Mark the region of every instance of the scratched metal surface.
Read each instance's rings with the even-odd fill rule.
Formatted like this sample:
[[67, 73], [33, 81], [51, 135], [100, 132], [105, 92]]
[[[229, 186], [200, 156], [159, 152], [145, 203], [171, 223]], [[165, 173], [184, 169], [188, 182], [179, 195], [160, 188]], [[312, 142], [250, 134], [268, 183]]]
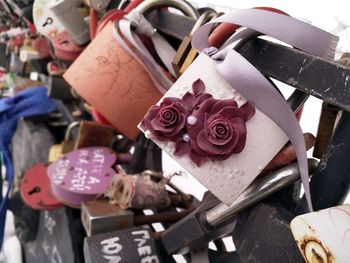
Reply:
[[[254, 39], [242, 47], [239, 52], [265, 75], [271, 77], [316, 97], [350, 112], [350, 68], [339, 63], [311, 55], [301, 51], [260, 39]], [[164, 11], [151, 13], [148, 17], [151, 23], [162, 32], [171, 35], [176, 38], [182, 38], [190, 33], [195, 21], [183, 16], [174, 14], [166, 15]]]
[[313, 56], [301, 51], [260, 39], [256, 39], [249, 42], [238, 51], [264, 74], [283, 82], [323, 100], [328, 103], [339, 107], [350, 112], [350, 68], [336, 62]]

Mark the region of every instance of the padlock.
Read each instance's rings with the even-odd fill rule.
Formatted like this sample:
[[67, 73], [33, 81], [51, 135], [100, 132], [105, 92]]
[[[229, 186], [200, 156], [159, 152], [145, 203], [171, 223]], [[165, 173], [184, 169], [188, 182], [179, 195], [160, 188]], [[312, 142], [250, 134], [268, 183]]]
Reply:
[[[214, 17], [216, 17], [216, 13], [211, 11], [206, 11], [199, 17], [189, 35], [184, 38], [179, 47], [172, 61], [172, 65], [174, 69], [177, 76], [180, 76], [189, 65], [194, 59], [197, 53], [194, 49], [193, 51], [191, 44], [192, 36], [197, 29], [208, 21]], [[192, 61], [189, 60], [192, 59]]]
[[49, 76], [46, 81], [48, 88], [48, 96], [51, 98], [56, 99], [62, 101], [70, 101], [78, 99], [76, 95], [73, 91], [70, 85], [60, 76]]
[[104, 234], [97, 235], [85, 238], [84, 243], [84, 255], [86, 263], [113, 262], [127, 263], [128, 262], [153, 262], [157, 263], [163, 261], [159, 254], [152, 232], [148, 226], [142, 226], [124, 230], [120, 230]]
[[291, 221], [291, 229], [298, 247], [306, 262], [350, 262], [350, 257], [349, 253], [350, 245], [349, 232], [350, 226], [350, 222], [349, 218], [350, 214], [350, 204], [345, 204], [340, 206], [332, 207], [319, 211], [297, 216]]
[[[150, 33], [150, 30], [146, 28], [146, 24], [138, 16], [141, 14], [141, 16], [145, 15], [156, 8], [167, 7], [172, 7], [177, 9], [181, 11], [188, 16], [197, 20], [198, 16], [198, 12], [189, 3], [182, 1], [176, 1], [153, 0], [144, 2], [135, 8], [136, 10], [131, 13], [130, 20], [132, 24], [135, 28], [135, 32], [148, 36], [153, 44], [156, 55], [151, 55], [157, 56], [165, 67], [165, 68], [173, 77], [177, 77], [176, 73], [173, 68], [172, 60], [176, 53], [176, 51], [165, 41], [162, 38], [157, 32]], [[132, 39], [128, 39], [138, 51], [141, 51], [142, 57], [144, 52], [140, 46], [135, 44]], [[122, 35], [124, 29], [120, 28]], [[136, 13], [138, 15], [133, 15]]]
[[[125, 49], [128, 45], [123, 47], [118, 44], [116, 40], [117, 29], [110, 25], [101, 31], [97, 36], [67, 71], [64, 76], [67, 81], [71, 84], [85, 100], [115, 126], [122, 133], [131, 139], [135, 139], [139, 133], [137, 125], [150, 105], [154, 104], [160, 97], [166, 86], [170, 86], [171, 82], [163, 73], [159, 65], [152, 59], [158, 70], [159, 68], [162, 78], [162, 83], [158, 83], [159, 91], [153, 81], [158, 77], [158, 75], [152, 79], [148, 73], [144, 65], [140, 64], [138, 58], [136, 61], [134, 55], [130, 55]], [[146, 1], [137, 7], [139, 12], [142, 13], [158, 7], [168, 6], [174, 1]], [[193, 16], [197, 16], [196, 11], [189, 5], [185, 2], [180, 1], [176, 1], [176, 7], [181, 8], [187, 14]], [[101, 46], [106, 47], [101, 50]], [[99, 86], [98, 91], [95, 86]]]
[[48, 161], [49, 163], [53, 162], [57, 160], [63, 155], [73, 150], [75, 145], [75, 142], [71, 140], [72, 132], [72, 130], [80, 125], [80, 122], [73, 122], [67, 128], [64, 140], [61, 144], [56, 144], [51, 147], [49, 152]]
[[60, 33], [63, 29], [64, 31], [64, 26], [62, 24], [52, 11], [49, 9], [48, 5], [50, 4], [51, 0], [35, 0], [33, 4], [33, 18], [36, 29], [40, 34], [50, 39], [54, 38], [59, 31]]
[[86, 44], [90, 41], [89, 30], [88, 26], [83, 17], [79, 13], [75, 1], [65, 0], [57, 0], [49, 3], [48, 7], [61, 23], [69, 34], [72, 40], [76, 45], [81, 46]]
[[[308, 197], [308, 203], [311, 208], [309, 185], [306, 172], [306, 156], [300, 128], [294, 117], [278, 93], [258, 70], [235, 51], [230, 51], [229, 47], [219, 50], [209, 47], [207, 39], [212, 25], [216, 22], [228, 21], [232, 23], [237, 23], [265, 33], [287, 42], [300, 42], [283, 31], [273, 29], [269, 32], [256, 20], [249, 21], [251, 16], [260, 15], [296, 25], [300, 23], [286, 16], [260, 10], [246, 10], [242, 11], [239, 9], [201, 27], [193, 37], [193, 43], [197, 50], [204, 50], [202, 54], [183, 76], [177, 81], [161, 101], [151, 109], [140, 126], [146, 134], [211, 191], [222, 201], [229, 205], [254, 179], [247, 174], [253, 169], [263, 169], [267, 163], [253, 165], [253, 161], [262, 161], [272, 150], [271, 146], [276, 147], [276, 138], [283, 138], [278, 135], [270, 139], [264, 138], [253, 144], [263, 148], [259, 157], [250, 155], [257, 153], [257, 148], [248, 155], [248, 144], [255, 137], [252, 135], [246, 140], [247, 146], [238, 156], [221, 154], [229, 151], [227, 142], [221, 144], [215, 139], [209, 140], [214, 132], [209, 128], [204, 132], [202, 126], [208, 124], [204, 119], [203, 115], [207, 109], [211, 113], [205, 117], [206, 121], [210, 114], [214, 116], [209, 120], [216, 119], [216, 114], [211, 109], [210, 103], [215, 103], [210, 98], [202, 104], [197, 102], [194, 97], [198, 98], [203, 90], [203, 85], [195, 85], [196, 81], [202, 80], [205, 84], [205, 90], [217, 100], [228, 99], [236, 96], [226, 94], [223, 87], [229, 81], [231, 88], [237, 88], [238, 92], [249, 101], [253, 101], [257, 109], [256, 113], [261, 110], [267, 115], [276, 119], [275, 121], [290, 138], [297, 150], [303, 184]], [[181, 121], [173, 125], [173, 133], [168, 138], [169, 128], [162, 125], [159, 120], [164, 116], [160, 116], [172, 99], [184, 100], [183, 107], [189, 97], [192, 97], [190, 113], [184, 126]], [[254, 90], [258, 86], [270, 93], [269, 98], [263, 99], [257, 97], [263, 94]], [[315, 48], [311, 53], [322, 53], [322, 50], [317, 50], [317, 46], [307, 45], [301, 40], [300, 45], [307, 50]], [[240, 71], [229, 68], [236, 62], [248, 65], [240, 67]], [[308, 25], [304, 24], [306, 28], [303, 32], [305, 38], [309, 37]], [[330, 41], [337, 40], [333, 35], [326, 34]], [[277, 104], [268, 104], [272, 96]], [[231, 39], [230, 47], [234, 48], [235, 40]], [[252, 179], [243, 186], [242, 181], [250, 178]], [[270, 146], [262, 147], [263, 142], [269, 142]], [[263, 19], [267, 23], [274, 23], [270, 19]], [[197, 111], [199, 105], [203, 105], [202, 111]], [[236, 168], [246, 164], [250, 167], [244, 168]], [[291, 132], [290, 125], [294, 126], [295, 132]], [[210, 61], [205, 62], [207, 56], [212, 57]], [[270, 132], [264, 132], [264, 136], [272, 135]], [[258, 77], [261, 81], [262, 86], [256, 82]], [[280, 110], [273, 110], [278, 103]], [[332, 44], [324, 48], [334, 49]], [[288, 116], [290, 122], [285, 119], [282, 115]], [[309, 28], [315, 32], [320, 32], [315, 28]], [[181, 127], [185, 128], [183, 132], [178, 132]], [[218, 71], [221, 78], [215, 78]], [[249, 157], [249, 161], [244, 158], [244, 154]], [[251, 121], [260, 119], [254, 116]], [[190, 85], [194, 86], [192, 95]], [[158, 125], [152, 127], [151, 121]], [[209, 70], [213, 66], [216, 72]], [[259, 136], [251, 131], [247, 134], [252, 134]], [[250, 89], [249, 93], [247, 89], [248, 82]], [[237, 188], [237, 196], [233, 196], [235, 192]], [[244, 14], [242, 21], [240, 13]], [[256, 78], [250, 77], [256, 73]], [[220, 84], [211, 90], [218, 82]], [[249, 120], [246, 126], [249, 130]], [[243, 36], [237, 33], [236, 37]], [[208, 162], [214, 160], [214, 164]], [[226, 61], [225, 57], [231, 58]], [[222, 87], [222, 92], [218, 91]], [[239, 175], [240, 171], [244, 175]], [[229, 53], [236, 54], [231, 56]]]
[[162, 171], [162, 150], [156, 145], [142, 134], [140, 134], [137, 139], [134, 146], [134, 152], [130, 164], [126, 169], [127, 173], [131, 174], [136, 173], [140, 173], [145, 170]]
[[84, 2], [90, 7], [99, 12], [100, 12], [106, 9], [107, 7], [111, 2], [111, 0], [85, 0]]
[[51, 182], [51, 188], [55, 197], [66, 204], [73, 207], [79, 207], [83, 201], [92, 200], [105, 192], [115, 172], [112, 168], [116, 160], [116, 155], [109, 148], [103, 147], [90, 147], [72, 151], [66, 154], [48, 166], [48, 175]]
[[87, 121], [82, 121], [79, 126], [78, 134], [74, 147], [74, 149], [78, 149], [86, 147], [100, 146], [104, 146], [106, 147], [110, 146], [112, 141], [115, 134], [115, 130], [112, 127], [96, 123], [97, 122]]
[[87, 201], [82, 203], [81, 210], [81, 217], [82, 223], [86, 232], [88, 236], [104, 233], [110, 232], [114, 230], [129, 228], [134, 225], [134, 214], [131, 210], [123, 209], [116, 205], [111, 205], [107, 199], [99, 199]]
[[134, 211], [127, 209], [122, 209], [117, 205], [110, 204], [108, 199], [97, 199], [82, 202], [81, 209], [81, 219], [85, 230], [88, 236], [110, 232], [116, 230], [128, 228], [142, 225], [155, 223], [168, 224], [174, 223], [180, 220], [192, 212], [195, 208], [191, 202], [187, 201], [174, 202], [174, 206], [182, 210], [178, 212], [174, 210], [164, 211], [150, 215], [143, 215], [138, 212], [134, 215]]
[[38, 228], [35, 239], [28, 242], [22, 243], [23, 251], [26, 258], [26, 262], [31, 263], [47, 263], [48, 261], [57, 262], [84, 262], [82, 249], [84, 236], [84, 233], [78, 218], [74, 215], [74, 211], [67, 207], [63, 207], [52, 211], [42, 211], [40, 214], [40, 218], [38, 222]]
[[21, 181], [20, 186], [20, 190], [23, 201], [30, 207], [34, 209], [41, 210], [51, 210], [56, 209], [64, 205], [54, 197], [51, 192], [50, 182], [47, 175], [47, 165], [42, 163], [38, 163], [26, 171]]
[[24, 63], [29, 62], [34, 59], [38, 59], [42, 58], [41, 54], [36, 50], [30, 46], [22, 46], [20, 49], [19, 57], [22, 62]]
[[289, 225], [294, 216], [295, 215], [288, 211], [276, 200], [274, 201], [264, 201], [240, 215], [237, 221], [236, 227], [231, 236], [236, 248], [236, 253], [239, 259], [237, 262], [247, 262], [251, 263], [270, 262], [295, 262], [302, 263], [304, 262], [299, 252], [290, 229]]
[[[117, 45], [111, 31], [114, 25], [110, 24], [104, 28], [65, 73], [64, 77], [71, 86], [93, 107], [112, 123], [111, 124], [130, 139], [135, 139], [139, 132], [136, 126], [143, 114], [151, 104], [156, 102], [162, 94], [158, 91], [154, 86], [147, 72], [136, 61]], [[101, 46], [107, 47], [101, 50]], [[131, 76], [130, 72], [135, 72]], [[99, 89], [95, 89], [98, 85]]]
[[[190, 250], [205, 246], [209, 242], [219, 238], [231, 232], [234, 228], [233, 222], [236, 216], [245, 209], [251, 206], [259, 201], [289, 185], [299, 179], [298, 165], [294, 163], [263, 177], [260, 177], [245, 190], [242, 194], [232, 205], [228, 206], [224, 204], [214, 204], [204, 209], [199, 209], [193, 212], [192, 214], [173, 225], [163, 233], [162, 238], [163, 243], [166, 249], [169, 254], [178, 253], [186, 253]], [[311, 174], [319, 162], [310, 158], [309, 163], [310, 172]]]
[[47, 71], [49, 76], [62, 76], [65, 71], [66, 71], [67, 67], [67, 66], [62, 63], [61, 61], [55, 60], [56, 61], [51, 61], [47, 63], [47, 67], [46, 65]]
[[55, 143], [55, 138], [44, 123], [31, 121], [26, 121], [22, 119], [18, 121], [16, 131], [12, 140], [12, 147], [14, 175], [16, 177], [21, 177], [29, 168], [37, 163], [43, 163], [47, 162], [50, 146]]

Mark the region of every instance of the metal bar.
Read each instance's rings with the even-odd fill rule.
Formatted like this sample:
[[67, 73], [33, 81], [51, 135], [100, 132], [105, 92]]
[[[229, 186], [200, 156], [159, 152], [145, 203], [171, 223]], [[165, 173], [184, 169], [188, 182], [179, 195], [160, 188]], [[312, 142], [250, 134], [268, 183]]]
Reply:
[[156, 10], [147, 15], [146, 16], [148, 21], [160, 32], [166, 34], [179, 40], [183, 40], [184, 36], [188, 36], [194, 25], [196, 20], [193, 19], [186, 16], [180, 15], [162, 10]]
[[260, 39], [255, 39], [250, 41], [238, 51], [265, 75], [276, 79], [292, 86], [308, 94], [310, 94], [328, 103], [339, 107], [350, 112], [350, 68], [339, 63], [314, 56], [298, 50]]
[[[320, 58], [295, 49], [284, 46], [261, 39], [253, 39], [242, 47], [239, 52], [265, 75], [276, 79], [323, 100], [328, 103], [336, 106], [350, 112], [350, 67], [341, 64], [336, 62]], [[195, 21], [187, 17], [161, 10], [152, 12], [147, 17], [152, 24], [161, 32], [178, 39], [182, 39], [189, 34], [194, 25]]]
[[[282, 189], [300, 179], [299, 171], [297, 163], [293, 163], [263, 177], [259, 178], [248, 187], [230, 206], [224, 205], [226, 204], [221, 204], [207, 212], [206, 211], [205, 217], [206, 221], [211, 225], [215, 227], [220, 224], [225, 222], [236, 215], [241, 211], [245, 209], [253, 204]], [[312, 174], [318, 163], [315, 159], [309, 159], [308, 162], [310, 174]]]
[[[349, 134], [350, 126], [350, 112], [343, 111], [326, 151], [316, 170], [310, 183], [310, 187], [314, 209], [317, 210], [323, 209], [341, 204], [348, 195], [350, 187], [350, 164], [349, 160], [350, 146], [350, 138]], [[305, 197], [303, 197], [300, 204], [297, 212], [300, 213], [306, 212], [306, 208]]]

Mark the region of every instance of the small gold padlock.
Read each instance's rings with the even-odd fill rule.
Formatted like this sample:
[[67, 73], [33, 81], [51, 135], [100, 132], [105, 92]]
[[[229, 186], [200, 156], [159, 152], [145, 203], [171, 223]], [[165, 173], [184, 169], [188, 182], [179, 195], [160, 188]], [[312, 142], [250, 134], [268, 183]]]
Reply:
[[74, 141], [70, 139], [71, 133], [73, 129], [74, 128], [79, 126], [80, 124], [80, 122], [72, 122], [67, 128], [64, 140], [61, 144], [56, 144], [54, 145], [50, 148], [48, 161], [49, 163], [53, 162], [57, 160], [63, 155], [73, 150], [74, 150], [75, 143]]
[[193, 61], [196, 57], [197, 56], [197, 52], [196, 50], [192, 48], [191, 44], [192, 36], [199, 27], [203, 25], [203, 24], [216, 17], [218, 14], [213, 11], [206, 11], [199, 17], [189, 35], [184, 38], [177, 51], [172, 62], [173, 67], [175, 72], [178, 78], [181, 75]]

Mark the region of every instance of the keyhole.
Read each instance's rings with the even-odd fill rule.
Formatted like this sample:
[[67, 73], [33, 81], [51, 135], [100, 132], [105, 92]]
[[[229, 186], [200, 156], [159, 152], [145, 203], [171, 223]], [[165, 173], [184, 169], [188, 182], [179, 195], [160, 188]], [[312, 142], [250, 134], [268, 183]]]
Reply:
[[313, 257], [313, 262], [318, 263], [323, 263], [323, 259], [322, 258], [315, 250], [316, 249], [312, 249]]
[[32, 195], [41, 191], [41, 188], [39, 187], [35, 187], [27, 194]]
[[44, 27], [53, 23], [53, 19], [50, 17], [48, 17], [45, 22], [42, 26]]

